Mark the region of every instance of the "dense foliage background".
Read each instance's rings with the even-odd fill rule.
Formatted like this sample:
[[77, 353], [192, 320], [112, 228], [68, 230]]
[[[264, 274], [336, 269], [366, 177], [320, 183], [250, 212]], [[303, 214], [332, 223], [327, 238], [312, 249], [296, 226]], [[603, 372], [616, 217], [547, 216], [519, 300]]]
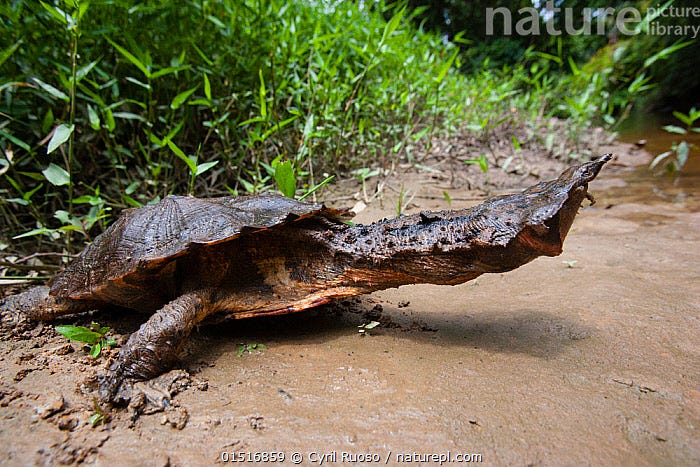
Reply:
[[[466, 130], [486, 139], [499, 125], [525, 125], [529, 139], [547, 140], [550, 117], [567, 118], [571, 141], [566, 157], [588, 156], [577, 151], [576, 136], [595, 122], [612, 126], [628, 112], [637, 97], [652, 89], [654, 80], [663, 83], [655, 103], [688, 99], [666, 83], [686, 79], [683, 89], [697, 89], [698, 74], [687, 69], [696, 63], [697, 41], [687, 43], [673, 38], [598, 36], [485, 37], [482, 29], [484, 8], [491, 4], [517, 9], [532, 2], [503, 0], [473, 4], [455, 0], [401, 3], [294, 0], [238, 0], [170, 2], [19, 0], [0, 4], [0, 214], [3, 230], [0, 247], [7, 248], [11, 237], [21, 235], [56, 243], [78, 231], [87, 242], [109, 222], [112, 210], [154, 202], [169, 193], [208, 195], [278, 190], [290, 196], [305, 196], [335, 175], [370, 167], [390, 167], [398, 161], [414, 163], [423, 159], [433, 136]], [[643, 9], [648, 2], [631, 3]]]

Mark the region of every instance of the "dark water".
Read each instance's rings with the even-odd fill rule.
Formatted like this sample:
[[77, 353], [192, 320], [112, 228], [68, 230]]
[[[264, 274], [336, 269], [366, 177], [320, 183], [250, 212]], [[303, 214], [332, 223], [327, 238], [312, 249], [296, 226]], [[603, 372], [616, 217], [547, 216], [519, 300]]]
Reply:
[[647, 204], [658, 202], [671, 202], [682, 206], [691, 211], [700, 211], [700, 133], [691, 132], [685, 135], [674, 134], [661, 129], [666, 124], [683, 125], [672, 116], [667, 117], [651, 114], [637, 114], [632, 116], [623, 123], [619, 129], [619, 139], [624, 142], [634, 143], [642, 140], [646, 140], [645, 150], [655, 156], [669, 150], [674, 142], [686, 141], [695, 145], [691, 152], [685, 165], [679, 173], [672, 175], [663, 173], [656, 175], [650, 172], [647, 165], [641, 166], [631, 173], [626, 174], [623, 178], [627, 185], [623, 187], [613, 188], [610, 194], [626, 202], [634, 202]]

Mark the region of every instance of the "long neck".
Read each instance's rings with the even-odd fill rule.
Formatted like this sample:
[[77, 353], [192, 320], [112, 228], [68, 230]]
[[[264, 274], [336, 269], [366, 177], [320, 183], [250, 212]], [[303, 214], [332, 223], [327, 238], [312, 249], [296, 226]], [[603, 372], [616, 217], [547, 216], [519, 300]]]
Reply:
[[[519, 194], [495, 198], [473, 208], [456, 211], [427, 212], [376, 222], [370, 225], [357, 225], [335, 232], [331, 239], [333, 250], [348, 256], [354, 280], [366, 281], [374, 287], [381, 288], [410, 283], [458, 284], [488, 272], [505, 272], [516, 268], [540, 256], [555, 256], [561, 253], [564, 239], [585, 194], [585, 188], [570, 193], [564, 202], [553, 208], [536, 194], [525, 195]], [[385, 287], [380, 287], [381, 282], [389, 282]]]

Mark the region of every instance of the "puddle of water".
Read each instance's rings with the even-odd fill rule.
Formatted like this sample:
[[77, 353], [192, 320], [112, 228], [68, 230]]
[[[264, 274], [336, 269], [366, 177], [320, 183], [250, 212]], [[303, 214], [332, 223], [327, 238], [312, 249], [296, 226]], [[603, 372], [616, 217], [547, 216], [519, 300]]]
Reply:
[[696, 146], [691, 152], [687, 162], [680, 173], [675, 175], [662, 174], [655, 175], [649, 171], [647, 165], [640, 166], [633, 173], [622, 175], [625, 185], [613, 187], [600, 194], [605, 203], [618, 204], [622, 202], [648, 204], [663, 202], [672, 202], [692, 212], [700, 212], [700, 133], [692, 132], [686, 135], [673, 134], [662, 129], [663, 125], [671, 124], [680, 125], [672, 116], [670, 118], [652, 114], [637, 114], [632, 116], [621, 125], [619, 139], [624, 142], [635, 143], [641, 140], [646, 140], [645, 150], [655, 156], [669, 150], [674, 142], [686, 141]]

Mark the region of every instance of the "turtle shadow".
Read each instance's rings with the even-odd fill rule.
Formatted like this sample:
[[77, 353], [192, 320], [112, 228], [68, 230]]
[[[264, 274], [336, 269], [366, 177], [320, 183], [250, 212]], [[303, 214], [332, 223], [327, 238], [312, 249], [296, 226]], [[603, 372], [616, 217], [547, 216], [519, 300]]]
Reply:
[[[572, 314], [564, 310], [556, 314], [540, 310], [524, 309], [513, 310], [496, 313], [489, 311], [480, 312], [472, 309], [466, 314], [454, 317], [454, 313], [446, 320], [439, 311], [418, 311], [407, 313], [403, 310], [388, 306], [378, 311], [375, 305], [363, 303], [346, 306], [329, 305], [293, 314], [222, 322], [214, 325], [202, 326], [193, 334], [187, 353], [186, 361], [218, 358], [231, 350], [230, 343], [267, 343], [280, 345], [296, 344], [300, 346], [324, 344], [355, 333], [359, 325], [375, 320], [381, 324], [372, 331], [373, 337], [389, 336], [403, 340], [418, 342], [432, 342], [436, 347], [469, 348], [484, 350], [495, 353], [524, 354], [543, 359], [554, 358], [579, 341], [588, 339], [595, 335], [596, 330], [568, 317]], [[225, 345], [216, 345], [222, 339]]]
[[476, 313], [472, 311], [457, 321], [439, 325], [441, 342], [453, 346], [470, 347], [489, 351], [495, 353], [524, 354], [543, 359], [555, 358], [579, 341], [590, 339], [596, 335], [595, 329], [569, 317], [570, 313], [564, 310], [556, 314], [541, 310], [520, 309], [505, 311], [501, 314], [490, 312]]

